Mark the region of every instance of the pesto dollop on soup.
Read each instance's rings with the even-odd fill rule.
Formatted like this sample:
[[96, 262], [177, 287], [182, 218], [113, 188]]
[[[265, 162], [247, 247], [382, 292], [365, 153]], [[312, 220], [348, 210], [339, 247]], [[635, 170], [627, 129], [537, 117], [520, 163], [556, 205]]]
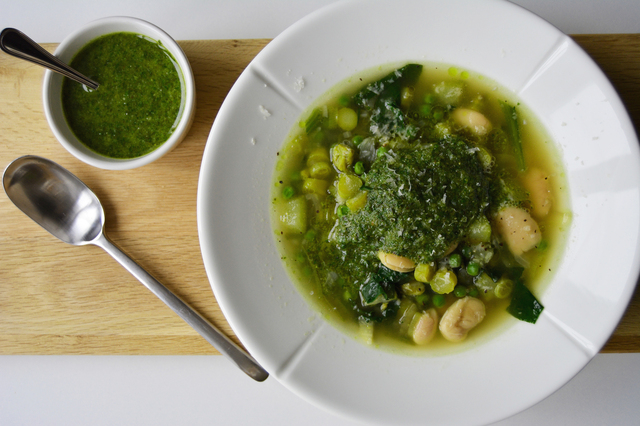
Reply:
[[73, 58], [70, 65], [78, 71], [101, 83], [96, 91], [65, 78], [62, 88], [62, 103], [65, 117], [71, 129], [80, 141], [95, 152], [113, 158], [135, 158], [150, 153], [167, 140], [171, 136], [180, 117], [183, 92], [179, 67], [170, 53], [159, 42], [134, 33], [120, 32], [102, 36], [90, 42]]
[[526, 110], [480, 76], [437, 65], [408, 64], [368, 83], [359, 75], [330, 92], [305, 113], [299, 127], [293, 131], [278, 154], [272, 201], [273, 226], [284, 262], [302, 290], [327, 317], [350, 328], [367, 343], [393, 342], [406, 346], [433, 346], [440, 342], [460, 342], [490, 326], [504, 311], [523, 321], [535, 323], [544, 308], [535, 296], [560, 255], [570, 220], [562, 165], [552, 145]]

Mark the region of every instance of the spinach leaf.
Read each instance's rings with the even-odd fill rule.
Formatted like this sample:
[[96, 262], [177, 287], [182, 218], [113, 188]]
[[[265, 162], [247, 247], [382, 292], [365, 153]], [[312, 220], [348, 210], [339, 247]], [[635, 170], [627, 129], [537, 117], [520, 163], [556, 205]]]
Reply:
[[514, 153], [516, 157], [517, 167], [519, 171], [524, 171], [526, 168], [521, 139], [518, 123], [518, 114], [515, 106], [512, 106], [505, 102], [500, 103], [506, 122], [507, 132], [513, 146]]
[[544, 307], [540, 303], [519, 278], [514, 283], [511, 302], [507, 309], [507, 310], [511, 315], [520, 320], [535, 324]]
[[422, 70], [422, 65], [416, 64], [409, 64], [396, 70], [379, 80], [368, 85], [354, 96], [353, 100], [357, 105], [370, 113], [370, 130], [374, 135], [391, 137], [398, 136], [404, 139], [414, 138], [418, 132], [418, 127], [410, 122], [400, 107], [401, 99], [401, 89], [416, 82]]
[[395, 284], [401, 281], [406, 274], [403, 274], [389, 269], [383, 266], [380, 266], [379, 270], [374, 274], [362, 286], [360, 290], [363, 301], [365, 305], [371, 305], [389, 302], [389, 301], [397, 299], [397, 294], [395, 288]]

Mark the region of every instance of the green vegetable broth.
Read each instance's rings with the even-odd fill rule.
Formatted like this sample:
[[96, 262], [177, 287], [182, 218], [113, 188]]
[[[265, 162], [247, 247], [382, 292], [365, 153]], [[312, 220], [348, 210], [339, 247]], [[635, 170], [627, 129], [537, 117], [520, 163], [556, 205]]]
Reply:
[[77, 138], [90, 149], [104, 156], [123, 159], [140, 157], [154, 151], [170, 137], [181, 117], [184, 101], [184, 87], [181, 71], [174, 58], [161, 43], [139, 34], [124, 32], [117, 32], [98, 37], [87, 44], [73, 59], [69, 65], [101, 84], [97, 90], [92, 90], [81, 84], [65, 79], [62, 88], [62, 104], [66, 120]]
[[[390, 350], [419, 353], [457, 350], [497, 334], [516, 321], [505, 312], [510, 298], [498, 299], [490, 294], [477, 296], [485, 303], [487, 314], [483, 322], [471, 331], [464, 344], [447, 342], [437, 331], [435, 338], [425, 346], [415, 345], [398, 322], [399, 314], [390, 309], [387, 318], [379, 311], [370, 317], [359, 293], [381, 266], [376, 254], [387, 243], [386, 251], [424, 262], [429, 261], [429, 253], [422, 260], [390, 248], [405, 250], [418, 239], [425, 241], [428, 230], [407, 230], [391, 236], [383, 227], [389, 223], [402, 223], [406, 216], [393, 221], [392, 214], [421, 215], [420, 208], [429, 214], [439, 213], [426, 202], [393, 210], [389, 217], [369, 229], [353, 217], [365, 217], [374, 222], [376, 214], [383, 218], [386, 206], [395, 201], [386, 197], [379, 184], [371, 171], [400, 158], [403, 164], [411, 163], [411, 155], [428, 149], [437, 140], [445, 154], [457, 143], [470, 147], [480, 146], [488, 149], [493, 161], [492, 168], [521, 187], [523, 173], [517, 172], [517, 161], [511, 149], [500, 145], [501, 138], [476, 135], [452, 123], [451, 112], [460, 106], [481, 111], [496, 129], [502, 129], [506, 123], [499, 102], [505, 100], [517, 106], [520, 132], [527, 169], [540, 168], [548, 174], [553, 202], [549, 215], [538, 220], [544, 242], [520, 256], [518, 265], [525, 264], [521, 280], [538, 296], [549, 281], [560, 259], [571, 220], [566, 182], [560, 157], [555, 146], [532, 115], [509, 92], [483, 76], [439, 64], [424, 64], [419, 77], [412, 85], [401, 108], [407, 116], [418, 117], [418, 133], [411, 130], [409, 135], [373, 136], [365, 108], [354, 105], [354, 95], [369, 83], [389, 74], [394, 68], [389, 66], [363, 72], [334, 87], [302, 115], [300, 125], [293, 129], [278, 154], [272, 194], [272, 222], [276, 239], [284, 264], [303, 295], [333, 324], [361, 341], [370, 337], [362, 331], [362, 324], [374, 324], [373, 346]], [[483, 205], [483, 195], [458, 196], [461, 206], [448, 212], [458, 220], [470, 222], [485, 213], [489, 218], [494, 207]], [[319, 173], [313, 162], [331, 161], [332, 146], [346, 142], [356, 154], [346, 174], [335, 161], [330, 170]], [[340, 176], [344, 174], [358, 177], [362, 184], [358, 193], [366, 192], [366, 204], [359, 203], [351, 212], [341, 194]], [[385, 145], [386, 153], [378, 151], [375, 159], [363, 160], [365, 172], [358, 176], [353, 164], [362, 159], [360, 144], [375, 139], [375, 146]], [[360, 116], [356, 127], [345, 132], [336, 122], [337, 111], [346, 106], [356, 109]], [[461, 253], [467, 227], [441, 221], [441, 227], [451, 226], [453, 239], [460, 243], [454, 253]], [[402, 184], [418, 191], [416, 177], [409, 172], [401, 173], [392, 190], [398, 191]], [[430, 300], [423, 304], [405, 295], [396, 287], [397, 298], [414, 300], [420, 310], [433, 307], [433, 294], [429, 284], [425, 284]], [[435, 171], [433, 177], [453, 181], [449, 164]], [[445, 305], [435, 309], [440, 317], [457, 298], [452, 293], [445, 295]], [[434, 245], [436, 254], [431, 253], [433, 260], [443, 265], [443, 246]], [[346, 224], [351, 220], [363, 229], [351, 232]], [[400, 282], [412, 280], [412, 273], [400, 274]], [[453, 161], [465, 161], [462, 154]], [[437, 164], [431, 163], [429, 169], [437, 169]], [[475, 177], [467, 175], [473, 186]], [[461, 193], [449, 192], [450, 197]], [[475, 286], [467, 285], [467, 292]], [[463, 168], [475, 167], [470, 163]], [[309, 173], [316, 173], [316, 180]]]

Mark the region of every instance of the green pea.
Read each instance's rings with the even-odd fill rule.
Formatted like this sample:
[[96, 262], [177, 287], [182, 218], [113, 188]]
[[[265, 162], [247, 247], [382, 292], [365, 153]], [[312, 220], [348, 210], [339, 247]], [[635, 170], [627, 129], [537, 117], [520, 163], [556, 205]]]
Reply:
[[479, 274], [480, 270], [480, 265], [476, 262], [470, 261], [467, 265], [466, 269], [467, 273], [471, 276], [476, 276]]
[[441, 107], [437, 107], [433, 109], [433, 118], [436, 120], [442, 120], [444, 117], [444, 112]]
[[537, 246], [536, 244], [536, 249], [541, 252], [545, 251], [548, 247], [548, 242], [545, 240], [541, 240], [539, 244]]
[[352, 140], [353, 144], [357, 147], [358, 146], [363, 142], [364, 138], [364, 137], [360, 135], [357, 135], [352, 138]]
[[340, 217], [344, 216], [349, 214], [349, 209], [346, 205], [342, 205], [338, 207], [337, 211], [337, 215]]
[[350, 97], [346, 95], [341, 95], [338, 100], [338, 104], [344, 107], [349, 105], [350, 101]]
[[325, 138], [325, 133], [322, 131], [320, 130], [316, 132], [311, 136], [316, 143], [321, 143]]
[[354, 172], [359, 175], [362, 175], [364, 172], [364, 164], [360, 161], [358, 161], [354, 166]]
[[305, 234], [304, 236], [305, 240], [309, 241], [313, 241], [315, 239], [316, 235], [316, 231], [313, 229], [309, 229]]
[[282, 194], [283, 198], [287, 199], [291, 199], [295, 194], [295, 190], [293, 187], [289, 186], [288, 186], [283, 189]]
[[376, 152], [377, 159], [378, 158], [380, 158], [388, 152], [386, 151], [388, 151], [386, 147], [382, 146], [383, 147], [378, 148]]
[[426, 304], [429, 301], [430, 297], [428, 294], [424, 293], [423, 294], [417, 295], [413, 298], [417, 301], [416, 302], [422, 305]]
[[432, 299], [433, 303], [435, 307], [439, 308], [445, 305], [446, 301], [446, 297], [443, 295], [439, 294], [435, 294]]
[[454, 295], [459, 298], [465, 297], [467, 294], [467, 288], [461, 285], [459, 285], [454, 288]]

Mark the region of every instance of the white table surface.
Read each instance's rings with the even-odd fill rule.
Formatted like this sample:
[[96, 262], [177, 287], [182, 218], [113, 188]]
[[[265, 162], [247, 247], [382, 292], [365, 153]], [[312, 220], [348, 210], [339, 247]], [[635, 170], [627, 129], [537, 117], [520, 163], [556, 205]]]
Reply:
[[[263, 383], [254, 383], [222, 356], [0, 356], [0, 425], [271, 425], [352, 425], [357, 424], [324, 411], [297, 397], [272, 378]], [[146, 0], [112, 0], [97, 2], [74, 0], [0, 0], [0, 28], [16, 27], [40, 42], [59, 42], [69, 33], [84, 23], [104, 16], [127, 15], [149, 20], [164, 29], [177, 40], [201, 39], [272, 38], [305, 15], [336, 0]], [[515, 416], [497, 423], [501, 426], [516, 425], [640, 425], [640, 354], [599, 354], [570, 382], [544, 401]], [[513, 0], [551, 22], [564, 32], [571, 34], [615, 33], [640, 33], [640, 0]]]

